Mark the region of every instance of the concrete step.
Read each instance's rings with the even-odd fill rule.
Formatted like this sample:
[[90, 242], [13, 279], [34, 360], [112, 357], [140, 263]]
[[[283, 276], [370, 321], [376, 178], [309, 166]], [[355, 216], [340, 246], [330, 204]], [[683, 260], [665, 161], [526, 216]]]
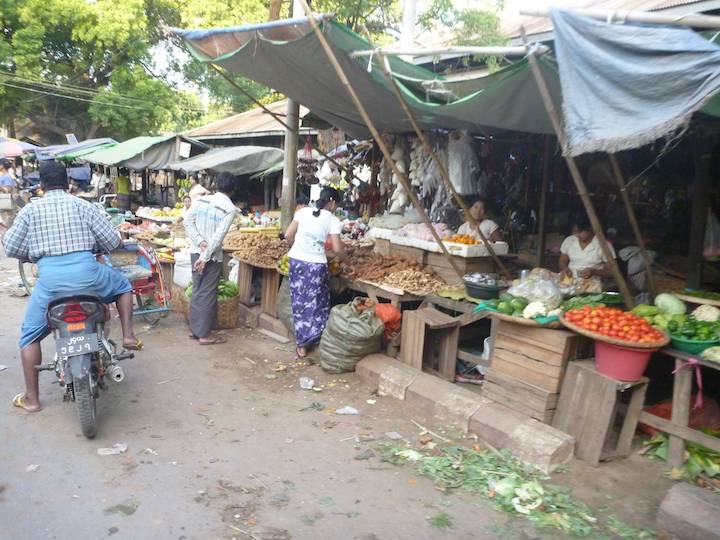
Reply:
[[661, 504], [658, 514], [658, 526], [681, 540], [720, 540], [720, 496], [700, 487], [684, 483], [679, 483], [672, 487]]
[[356, 371], [364, 383], [381, 394], [391, 396], [408, 402], [411, 406], [450, 424], [460, 427], [467, 433], [475, 434], [483, 441], [498, 449], [507, 448], [519, 459], [547, 473], [570, 461], [573, 455], [574, 439], [568, 435], [536, 420], [530, 418], [463, 388], [432, 375], [422, 372], [385, 355], [378, 354], [366, 357], [357, 364]]

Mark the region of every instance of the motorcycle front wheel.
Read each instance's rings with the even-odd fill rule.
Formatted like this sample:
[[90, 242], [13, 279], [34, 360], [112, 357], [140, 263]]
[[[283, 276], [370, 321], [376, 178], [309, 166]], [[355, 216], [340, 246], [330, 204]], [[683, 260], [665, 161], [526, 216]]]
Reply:
[[87, 373], [82, 379], [75, 379], [73, 383], [75, 402], [82, 432], [86, 438], [91, 439], [95, 437], [97, 432], [96, 413], [96, 403], [91, 382], [91, 373]]

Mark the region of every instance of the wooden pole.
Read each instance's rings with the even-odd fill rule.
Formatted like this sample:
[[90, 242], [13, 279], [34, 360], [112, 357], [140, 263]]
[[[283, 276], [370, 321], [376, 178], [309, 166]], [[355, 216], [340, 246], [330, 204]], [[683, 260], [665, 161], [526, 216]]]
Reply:
[[610, 153], [609, 159], [628, 217], [637, 243], [641, 251], [641, 255], [645, 264], [646, 269], [648, 276], [648, 282], [651, 293], [654, 292], [654, 278], [652, 268], [652, 261], [647, 251], [632, 203], [626, 188], [624, 177], [616, 156]]
[[549, 135], [544, 136], [543, 166], [539, 208], [537, 266], [543, 268], [545, 261], [547, 224], [547, 212], [549, 189], [549, 182], [551, 171], [551, 139]]
[[[488, 252], [500, 270], [507, 279], [511, 279], [512, 276], [496, 253], [491, 244], [485, 236], [480, 228], [480, 224], [473, 218], [466, 203], [453, 186], [446, 167], [437, 154], [418, 124], [415, 116], [402, 95], [387, 65], [387, 58], [383, 52], [379, 53], [382, 70], [402, 108], [410, 122], [414, 130], [425, 150], [431, 157], [438, 167], [440, 175], [447, 190], [451, 193], [453, 197], [464, 212], [473, 229], [477, 232]], [[367, 39], [370, 40], [369, 34], [366, 34]]]
[[[579, 195], [592, 226], [594, 233], [598, 240], [605, 258], [608, 262], [613, 276], [617, 283], [624, 298], [626, 305], [630, 308], [634, 307], [634, 299], [612, 253], [583, 179], [576, 162], [573, 157], [565, 155], [565, 159]], [[528, 56], [531, 69], [547, 112], [561, 147], [565, 146], [565, 135], [561, 124], [559, 115], [554, 105], [546, 83], [539, 66], [535, 52], [531, 50]], [[524, 27], [521, 27], [523, 41], [528, 44], [527, 38]]]
[[355, 107], [370, 131], [378, 146], [413, 204], [441, 250], [459, 277], [462, 278], [464, 274], [436, 231], [432, 223], [410, 185], [404, 173], [400, 171], [392, 157], [391, 153], [358, 97], [320, 28], [305, 0], [297, 0], [302, 7], [330, 63], [336, 72], [343, 86], [348, 93]]
[[691, 204], [691, 225], [689, 239], [687, 286], [691, 288], [701, 288], [703, 283], [703, 253], [704, 241], [708, 212], [709, 194], [711, 178], [711, 170], [712, 148], [704, 141], [696, 141], [694, 153], [695, 169], [693, 187], [693, 196]]
[[287, 99], [287, 118], [289, 126], [285, 131], [284, 142], [284, 160], [282, 178], [281, 201], [281, 230], [285, 230], [291, 223], [294, 217], [296, 201], [298, 146], [299, 104], [291, 99]]

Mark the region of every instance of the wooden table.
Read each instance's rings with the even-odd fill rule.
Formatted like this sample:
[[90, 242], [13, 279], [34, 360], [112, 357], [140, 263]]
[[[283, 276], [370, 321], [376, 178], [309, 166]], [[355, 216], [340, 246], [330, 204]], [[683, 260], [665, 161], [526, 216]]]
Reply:
[[[376, 239], [375, 246], [375, 252], [384, 255], [400, 255], [426, 266], [431, 266], [436, 273], [448, 283], [455, 283], [461, 281], [456, 272], [443, 253], [429, 251], [416, 247], [393, 244], [388, 240]], [[477, 272], [486, 273], [497, 273], [498, 269], [492, 256], [472, 257], [461, 257], [453, 254], [453, 259], [464, 274]], [[516, 254], [507, 254], [498, 256], [506, 264], [514, 262], [517, 258]]]
[[362, 281], [354, 280], [346, 278], [340, 278], [341, 283], [348, 289], [366, 294], [369, 298], [377, 302], [381, 299], [387, 300], [393, 305], [401, 309], [404, 303], [413, 302], [422, 302], [425, 297], [404, 292], [395, 291], [390, 288], [384, 288], [377, 285]]
[[684, 463], [685, 441], [695, 442], [720, 453], [720, 439], [688, 427], [691, 405], [692, 383], [697, 368], [688, 364], [691, 358], [696, 360], [700, 366], [720, 371], [720, 363], [708, 361], [669, 347], [661, 350], [662, 353], [675, 359], [675, 373], [674, 377], [671, 421], [645, 411], [640, 414], [640, 422], [669, 434], [669, 444], [667, 462], [670, 467], [679, 467]]
[[253, 271], [257, 268], [261, 271], [261, 312], [273, 317], [277, 317], [277, 306], [278, 294], [280, 286], [280, 275], [275, 267], [269, 267], [254, 265], [247, 261], [237, 260], [239, 265], [238, 272], [238, 278], [239, 298], [240, 302], [248, 306], [251, 304], [252, 292]]

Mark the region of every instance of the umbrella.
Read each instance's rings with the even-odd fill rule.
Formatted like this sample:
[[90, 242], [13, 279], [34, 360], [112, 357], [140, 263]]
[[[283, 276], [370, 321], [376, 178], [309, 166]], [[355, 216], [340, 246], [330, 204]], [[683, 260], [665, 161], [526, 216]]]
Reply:
[[31, 144], [14, 139], [5, 139], [0, 142], [0, 156], [7, 157], [16, 157], [20, 156], [26, 152], [36, 148], [36, 146]]

